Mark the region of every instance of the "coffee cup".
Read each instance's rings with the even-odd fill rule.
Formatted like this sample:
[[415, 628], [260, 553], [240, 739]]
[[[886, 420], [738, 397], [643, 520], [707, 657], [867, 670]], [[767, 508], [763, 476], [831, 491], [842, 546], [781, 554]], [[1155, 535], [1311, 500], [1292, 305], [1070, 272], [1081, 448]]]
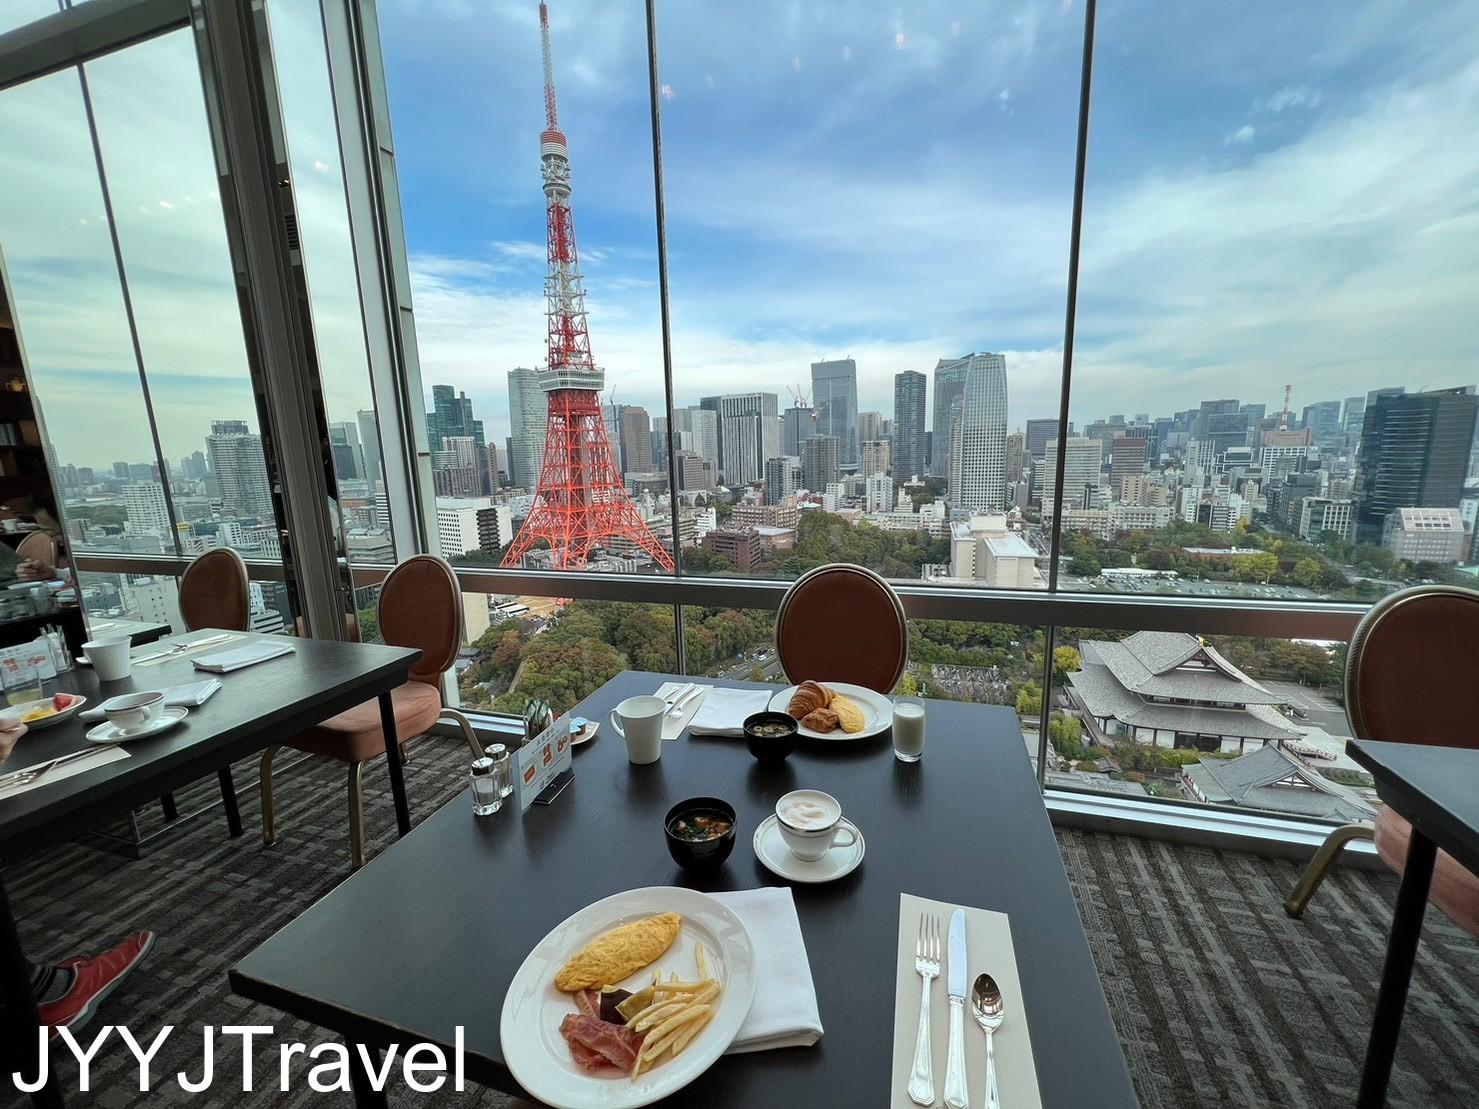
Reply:
[[657, 696], [635, 696], [623, 700], [610, 715], [612, 728], [625, 740], [629, 761], [634, 764], [643, 765], [657, 762], [662, 752], [662, 728], [668, 703]]
[[801, 789], [787, 793], [779, 799], [776, 805], [777, 826], [784, 841], [793, 855], [802, 861], [813, 862], [820, 860], [831, 848], [850, 846], [857, 842], [857, 833], [849, 826], [841, 826], [842, 812], [840, 803], [830, 795], [818, 790]]
[[106, 701], [100, 706], [108, 722], [123, 733], [136, 732], [146, 728], [160, 717], [164, 708], [164, 695], [159, 691], [144, 691], [117, 696]]
[[131, 670], [131, 639], [126, 635], [103, 637], [84, 643], [82, 649], [84, 656], [92, 666], [99, 680], [104, 682], [120, 680], [129, 677]]

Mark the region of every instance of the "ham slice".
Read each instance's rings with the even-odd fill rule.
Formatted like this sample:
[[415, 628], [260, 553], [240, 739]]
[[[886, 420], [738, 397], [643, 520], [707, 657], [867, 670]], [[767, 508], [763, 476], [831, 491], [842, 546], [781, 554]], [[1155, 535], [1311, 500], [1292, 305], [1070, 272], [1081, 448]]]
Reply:
[[570, 1046], [573, 1060], [584, 1069], [595, 1071], [613, 1066], [623, 1072], [630, 1072], [635, 1063], [643, 1035], [626, 1028], [585, 1015], [572, 1013], [565, 1016], [560, 1027], [560, 1032]]
[[574, 999], [576, 1006], [582, 1015], [593, 1018], [600, 1019], [600, 992], [595, 989], [586, 989], [575, 992]]

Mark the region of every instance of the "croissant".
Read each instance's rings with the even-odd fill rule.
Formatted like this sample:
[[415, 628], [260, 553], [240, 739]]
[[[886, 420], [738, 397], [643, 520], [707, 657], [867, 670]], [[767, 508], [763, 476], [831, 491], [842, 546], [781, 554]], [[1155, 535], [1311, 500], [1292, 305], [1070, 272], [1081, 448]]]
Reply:
[[827, 733], [833, 731], [839, 726], [840, 720], [838, 714], [828, 707], [818, 707], [801, 718], [800, 723], [805, 727], [819, 733]]
[[787, 711], [794, 718], [799, 720], [815, 710], [829, 705], [834, 695], [830, 689], [814, 681], [805, 681], [798, 686], [789, 703]]
[[865, 714], [857, 703], [842, 695], [835, 695], [827, 710], [837, 716], [843, 731], [849, 734], [860, 732], [864, 729], [866, 722]]

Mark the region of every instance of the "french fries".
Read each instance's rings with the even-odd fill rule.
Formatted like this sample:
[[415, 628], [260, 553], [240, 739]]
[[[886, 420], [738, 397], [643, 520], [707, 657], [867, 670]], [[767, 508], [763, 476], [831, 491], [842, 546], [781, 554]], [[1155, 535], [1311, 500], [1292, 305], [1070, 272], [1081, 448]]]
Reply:
[[691, 981], [680, 980], [675, 972], [670, 972], [668, 980], [663, 982], [661, 971], [654, 971], [653, 984], [625, 1000], [618, 1008], [630, 1029], [645, 1034], [630, 1076], [633, 1080], [647, 1070], [677, 1057], [712, 1019], [722, 987], [717, 979], [710, 977], [704, 945], [700, 944], [695, 947], [696, 979]]

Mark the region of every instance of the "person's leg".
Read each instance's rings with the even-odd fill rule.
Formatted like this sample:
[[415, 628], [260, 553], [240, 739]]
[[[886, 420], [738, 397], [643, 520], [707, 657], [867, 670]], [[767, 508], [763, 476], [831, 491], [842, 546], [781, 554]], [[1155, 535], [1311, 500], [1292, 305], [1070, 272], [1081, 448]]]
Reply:
[[101, 1003], [146, 956], [154, 942], [154, 934], [146, 931], [134, 934], [112, 949], [96, 956], [67, 959], [54, 968], [40, 968], [44, 972], [51, 971], [55, 976], [46, 987], [46, 994], [37, 993], [37, 1007], [42, 1023], [56, 1028], [62, 1025], [77, 1030], [92, 1017]]

